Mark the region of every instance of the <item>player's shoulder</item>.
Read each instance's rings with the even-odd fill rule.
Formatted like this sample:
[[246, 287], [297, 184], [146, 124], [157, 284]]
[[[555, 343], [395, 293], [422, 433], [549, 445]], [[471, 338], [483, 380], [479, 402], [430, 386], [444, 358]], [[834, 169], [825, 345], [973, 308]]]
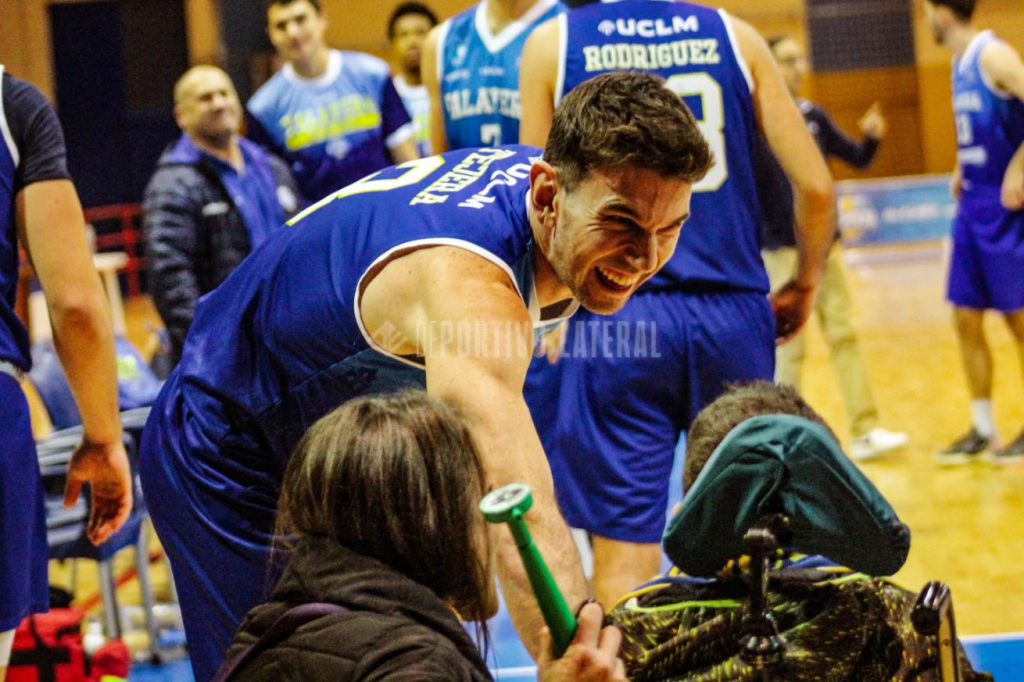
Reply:
[[33, 85], [12, 75], [0, 66], [2, 74], [2, 83], [0, 83], [0, 93], [2, 93], [4, 109], [8, 116], [20, 113], [32, 113], [50, 106], [49, 102], [43, 94]]
[[289, 86], [288, 82], [284, 75], [283, 70], [279, 70], [251, 96], [247, 104], [248, 110], [255, 116], [259, 117], [276, 109], [283, 93]]
[[364, 52], [352, 51], [339, 51], [342, 56], [342, 63], [345, 68], [366, 75], [382, 78], [390, 78], [391, 74], [390, 66], [382, 59]]
[[999, 65], [1007, 62], [1020, 61], [1020, 55], [1018, 51], [1014, 46], [991, 31], [987, 31], [984, 42], [978, 56], [979, 60], [985, 65]]
[[472, 5], [472, 6], [453, 16], [443, 22], [438, 28], [440, 33], [450, 38], [455, 36], [459, 39], [464, 39], [476, 32], [476, 15], [482, 5]]

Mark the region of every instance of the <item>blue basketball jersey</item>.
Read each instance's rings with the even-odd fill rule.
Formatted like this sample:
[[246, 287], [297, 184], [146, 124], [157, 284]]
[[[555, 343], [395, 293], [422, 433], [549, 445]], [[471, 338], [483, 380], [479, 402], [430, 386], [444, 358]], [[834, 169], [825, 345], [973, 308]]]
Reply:
[[392, 163], [389, 150], [416, 134], [413, 125], [392, 82], [389, 66], [380, 59], [363, 53], [331, 50], [327, 72], [320, 78], [311, 81], [299, 77], [288, 63], [254, 94], [246, 106], [256, 125], [250, 127], [250, 137], [271, 149], [287, 160], [306, 199], [314, 201]]
[[477, 254], [507, 271], [539, 327], [540, 309], [533, 297], [533, 237], [526, 210], [531, 163], [540, 150], [523, 146], [460, 151], [413, 161], [370, 175], [302, 212], [252, 253], [220, 287], [200, 301], [179, 365], [163, 393], [178, 392], [180, 399], [161, 395], [162, 420], [170, 425], [187, 421], [173, 414], [182, 398], [205, 438], [219, 444], [226, 437], [245, 440], [241, 448], [285, 460], [299, 437], [315, 420], [352, 397], [425, 381], [419, 359], [393, 356], [372, 342], [372, 334], [390, 336], [398, 331], [366, 329], [358, 313], [361, 284], [367, 273], [396, 253], [430, 244], [456, 246]]
[[556, 87], [557, 102], [581, 82], [605, 73], [626, 70], [642, 70], [665, 78], [668, 87], [680, 95], [693, 111], [717, 161], [705, 179], [694, 187], [691, 219], [684, 228], [673, 259], [646, 286], [650, 288], [705, 288], [768, 291], [768, 282], [760, 255], [760, 210], [753, 165], [756, 126], [751, 95], [753, 80], [740, 52], [727, 13], [688, 3], [649, 0], [627, 0], [586, 5], [559, 17], [563, 57]]
[[495, 35], [488, 29], [484, 2], [446, 21], [441, 27], [438, 48], [438, 76], [444, 112], [447, 141], [450, 149], [517, 143], [519, 139], [520, 105], [519, 82], [520, 59], [525, 42], [534, 28], [565, 10], [556, 0], [538, 0], [524, 15]]
[[[0, 359], [17, 365], [20, 369], [27, 370], [29, 366], [27, 333], [14, 311], [19, 269], [19, 251], [14, 217], [15, 183], [19, 151], [11, 133], [3, 103], [3, 94], [0, 90]], [[0, 89], [3, 83], [3, 66], [0, 64]]]
[[953, 95], [959, 153], [958, 158], [962, 170], [965, 194], [976, 192], [991, 193], [1000, 189], [1005, 172], [1012, 157], [1024, 141], [1024, 104], [1012, 95], [998, 92], [993, 83], [989, 82], [980, 65], [980, 57], [985, 47], [1000, 40], [990, 30], [977, 35], [961, 56], [953, 62]]

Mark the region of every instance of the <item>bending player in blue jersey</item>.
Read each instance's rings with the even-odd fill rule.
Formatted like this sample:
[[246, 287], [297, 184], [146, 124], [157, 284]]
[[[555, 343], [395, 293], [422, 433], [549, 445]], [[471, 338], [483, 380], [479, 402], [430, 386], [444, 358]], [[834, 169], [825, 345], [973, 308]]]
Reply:
[[[984, 311], [990, 309], [1001, 312], [1014, 339], [1024, 369], [1024, 149], [1024, 63], [1013, 48], [989, 31], [979, 31], [971, 25], [976, 0], [925, 0], [926, 17], [936, 40], [954, 52], [953, 102], [959, 151], [952, 189], [959, 203], [954, 229], [947, 298], [954, 305], [954, 322], [971, 397], [973, 424], [971, 430], [937, 455], [941, 464], [957, 464], [972, 461], [998, 442], [992, 407], [992, 359], [983, 324]], [[993, 455], [996, 463], [1024, 459], [1024, 430], [1010, 444]]]
[[[611, 601], [657, 573], [674, 449], [681, 430], [731, 382], [773, 378], [775, 339], [789, 340], [807, 319], [831, 239], [832, 183], [826, 166], [784, 84], [767, 45], [752, 27], [719, 11], [684, 2], [626, 1], [582, 6], [537, 29], [527, 42], [522, 62], [522, 139], [531, 144], [544, 144], [556, 103], [587, 79], [611, 71], [642, 68], [666, 78], [668, 87], [689, 103], [716, 156], [716, 167], [693, 189], [694, 220], [671, 261], [612, 319], [614, 344], [594, 337], [598, 328], [585, 312], [569, 324], [562, 360], [554, 368], [534, 367], [527, 395], [551, 461], [559, 504], [570, 525], [591, 533], [595, 565], [594, 583], [599, 600]], [[760, 256], [760, 213], [753, 166], [754, 137], [762, 132], [792, 181], [797, 195], [799, 262], [792, 280], [768, 300], [768, 281]], [[655, 343], [643, 348], [627, 340], [652, 331]]]
[[[713, 162], [689, 110], [657, 78], [622, 74], [593, 81], [567, 98], [556, 115], [543, 160], [537, 148], [484, 148], [415, 160], [364, 178], [310, 207], [253, 253], [217, 290], [201, 301], [180, 362], [155, 404], [141, 447], [141, 474], [153, 521], [171, 560], [197, 679], [210, 679], [244, 614], [267, 594], [268, 560], [282, 472], [295, 443], [310, 424], [351, 397], [425, 384], [429, 393], [457, 404], [475, 425], [491, 487], [520, 480], [532, 485], [536, 502], [530, 514], [534, 537], [571, 605], [586, 597], [586, 586], [566, 526], [557, 512], [548, 464], [521, 393], [537, 327], [558, 323], [580, 305], [598, 314], [614, 313], [670, 259], [689, 209], [691, 189]], [[498, 566], [510, 611], [528, 647], [535, 653], [539, 617], [510, 534], [498, 534]]]
[[19, 246], [26, 250], [44, 292], [57, 351], [82, 418], [83, 435], [69, 465], [65, 503], [76, 504], [84, 483], [91, 486], [91, 514], [86, 531], [94, 544], [105, 542], [126, 520], [132, 505], [130, 476], [118, 413], [118, 396], [113, 333], [109, 307], [91, 259], [81, 206], [67, 171], [63, 134], [53, 109], [36, 88], [5, 73], [0, 64], [0, 682], [5, 678], [16, 626], [28, 615], [49, 610], [48, 559], [44, 495], [27, 402], [19, 381], [31, 365], [28, 334], [13, 310], [19, 276]]
[[328, 23], [319, 0], [269, 0], [267, 12], [268, 35], [278, 53], [286, 62], [285, 66], [253, 95], [247, 106], [250, 116], [249, 137], [267, 147], [289, 162], [302, 192], [308, 200], [314, 201], [370, 173], [392, 164], [418, 158], [414, 126], [392, 82], [390, 69], [384, 61], [363, 53], [327, 49], [324, 36]]
[[424, 48], [422, 72], [431, 100], [431, 137], [434, 152], [472, 147], [519, 143], [520, 139], [519, 126], [521, 112], [519, 87], [520, 57], [527, 38], [536, 27], [565, 10], [556, 0], [483, 0], [479, 4], [444, 22], [430, 33]]

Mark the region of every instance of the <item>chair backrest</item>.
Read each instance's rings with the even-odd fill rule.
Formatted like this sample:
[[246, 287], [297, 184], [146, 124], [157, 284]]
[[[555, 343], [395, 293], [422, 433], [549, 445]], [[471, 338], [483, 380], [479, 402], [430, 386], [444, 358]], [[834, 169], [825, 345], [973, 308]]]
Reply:
[[29, 378], [43, 402], [55, 430], [61, 430], [81, 423], [81, 418], [67, 379], [52, 343], [48, 340], [35, 343], [32, 348], [32, 367], [29, 373]]
[[[33, 366], [29, 373], [29, 379], [35, 387], [48, 413], [54, 429], [60, 431], [81, 423], [81, 418], [67, 379], [51, 341], [42, 341], [33, 345], [32, 352]], [[163, 385], [141, 355], [127, 339], [117, 335], [115, 339], [117, 361], [119, 404], [121, 410], [131, 410], [152, 405]]]
[[663, 543], [667, 556], [688, 575], [713, 576], [725, 563], [746, 553], [744, 534], [766, 515], [781, 514], [789, 519], [793, 537], [785, 544], [802, 553], [823, 555], [842, 565], [876, 576], [893, 575], [903, 566], [910, 548], [910, 531], [882, 495], [845, 455], [832, 435], [820, 425], [792, 415], [764, 415], [745, 420], [723, 439], [686, 495], [681, 508], [664, 533]]

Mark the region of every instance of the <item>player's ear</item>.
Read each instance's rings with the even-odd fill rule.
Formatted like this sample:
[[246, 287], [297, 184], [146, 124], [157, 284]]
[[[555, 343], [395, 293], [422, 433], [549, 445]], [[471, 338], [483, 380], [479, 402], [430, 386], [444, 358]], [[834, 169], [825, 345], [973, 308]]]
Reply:
[[530, 197], [533, 210], [538, 220], [547, 228], [553, 229], [557, 215], [556, 198], [561, 187], [557, 169], [542, 160], [537, 160], [531, 168], [531, 178]]

